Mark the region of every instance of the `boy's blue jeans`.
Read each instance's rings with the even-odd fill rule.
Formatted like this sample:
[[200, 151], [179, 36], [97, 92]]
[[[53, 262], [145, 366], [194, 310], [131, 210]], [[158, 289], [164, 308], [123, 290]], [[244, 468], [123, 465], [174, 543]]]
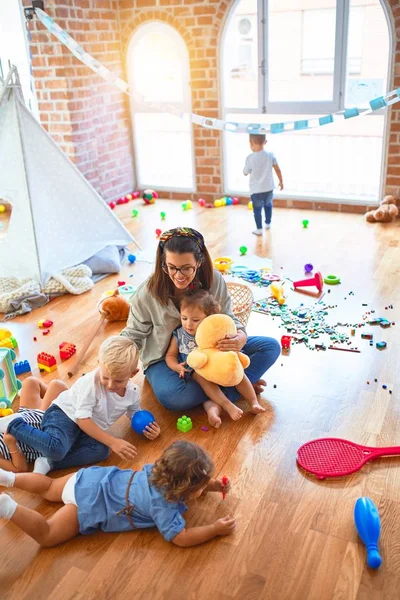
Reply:
[[[145, 371], [145, 375], [150, 384], [157, 399], [166, 409], [184, 411], [204, 403], [208, 398], [198, 383], [191, 378], [187, 380], [181, 378], [167, 366], [164, 359], [149, 366]], [[279, 342], [273, 338], [250, 336], [241, 351], [248, 355], [251, 361], [245, 372], [251, 383], [256, 383], [274, 363], [280, 355], [281, 349]], [[229, 400], [237, 401], [240, 395], [235, 387], [221, 388]]]
[[49, 459], [52, 469], [58, 469], [84, 465], [105, 460], [109, 454], [109, 448], [83, 432], [76, 423], [69, 418], [58, 406], [53, 404], [44, 414], [42, 422], [41, 429], [34, 428], [21, 418], [11, 421], [8, 427], [8, 432], [14, 436], [17, 440], [30, 446]]
[[262, 229], [262, 209], [264, 206], [265, 216], [265, 224], [271, 224], [273, 201], [273, 189], [272, 191], [267, 192], [252, 194], [251, 196], [251, 200], [253, 204], [253, 211], [257, 229]]

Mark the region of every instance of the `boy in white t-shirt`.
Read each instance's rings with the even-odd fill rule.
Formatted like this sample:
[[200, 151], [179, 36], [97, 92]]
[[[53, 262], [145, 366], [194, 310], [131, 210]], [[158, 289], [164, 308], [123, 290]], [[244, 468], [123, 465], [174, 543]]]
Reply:
[[250, 134], [250, 145], [252, 152], [246, 159], [245, 165], [243, 171], [244, 175], [250, 175], [250, 195], [253, 206], [253, 211], [256, 224], [256, 228], [252, 233], [257, 236], [262, 236], [262, 209], [264, 206], [265, 214], [265, 228], [269, 229], [271, 225], [274, 183], [272, 169], [274, 169], [279, 179], [279, 189], [282, 190], [284, 186], [281, 171], [273, 153], [265, 151], [266, 137], [264, 134]]
[[[41, 429], [36, 429], [27, 423], [16, 414], [0, 419], [1, 429], [8, 425], [7, 430], [17, 441], [22, 442], [40, 452], [42, 456], [35, 461], [35, 472], [46, 474], [49, 470], [79, 466], [101, 461], [107, 458], [111, 450], [124, 459], [133, 459], [137, 452], [135, 447], [127, 441], [112, 436], [107, 431], [116, 420], [124, 414], [130, 419], [140, 408], [140, 389], [130, 380], [138, 371], [138, 352], [134, 343], [128, 338], [120, 336], [113, 336], [104, 341], [99, 350], [99, 368], [82, 377], [74, 383], [70, 389], [61, 393], [44, 414]], [[143, 433], [149, 439], [154, 439], [160, 434], [160, 427], [154, 422]]]

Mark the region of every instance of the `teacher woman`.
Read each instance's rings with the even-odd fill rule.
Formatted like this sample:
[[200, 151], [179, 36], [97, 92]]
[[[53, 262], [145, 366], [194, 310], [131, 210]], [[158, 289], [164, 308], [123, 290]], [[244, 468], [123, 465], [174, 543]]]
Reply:
[[[205, 393], [197, 383], [191, 379], [187, 382], [167, 366], [164, 359], [174, 329], [181, 325], [179, 307], [181, 298], [189, 290], [200, 288], [210, 291], [220, 305], [221, 313], [229, 315], [235, 321], [237, 333], [220, 341], [218, 346], [221, 351], [241, 351], [249, 356], [251, 363], [245, 371], [257, 394], [261, 392], [266, 384], [261, 377], [275, 362], [280, 354], [280, 345], [275, 339], [266, 337], [247, 337], [245, 329], [232, 313], [230, 295], [222, 275], [214, 268], [202, 235], [196, 230], [187, 227], [173, 229], [165, 232], [161, 235], [157, 251], [154, 272], [145, 282], [140, 285], [132, 299], [127, 326], [121, 333], [134, 341], [138, 347], [145, 375], [152, 387], [157, 400], [167, 409], [185, 411], [203, 403], [207, 400]], [[224, 388], [224, 392], [231, 401], [237, 400], [239, 395], [235, 388]]]

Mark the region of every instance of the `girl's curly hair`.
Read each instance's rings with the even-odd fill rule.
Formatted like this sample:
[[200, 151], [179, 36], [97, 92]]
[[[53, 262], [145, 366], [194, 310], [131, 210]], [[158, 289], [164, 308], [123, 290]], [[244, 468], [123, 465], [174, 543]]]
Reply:
[[214, 465], [210, 456], [199, 446], [193, 443], [182, 441], [176, 441], [164, 451], [161, 457], [154, 463], [149, 481], [151, 485], [153, 485], [160, 490], [168, 501], [178, 501], [185, 497], [188, 493], [197, 491], [208, 483], [214, 470]]

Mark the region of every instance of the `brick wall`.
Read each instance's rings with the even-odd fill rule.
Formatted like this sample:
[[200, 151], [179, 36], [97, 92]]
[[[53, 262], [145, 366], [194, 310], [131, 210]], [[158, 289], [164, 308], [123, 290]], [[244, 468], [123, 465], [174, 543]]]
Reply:
[[[41, 122], [50, 134], [102, 196], [109, 201], [134, 188], [134, 177], [131, 138], [130, 117], [125, 96], [93, 73], [70, 53], [55, 37], [46, 30], [38, 20], [31, 21], [31, 48], [33, 71]], [[117, 4], [117, 0], [46, 0], [45, 9], [63, 29], [67, 30], [76, 41], [113, 71], [122, 72], [120, 36]], [[30, 0], [24, 0], [25, 5], [31, 5]]]
[[[104, 82], [76, 59], [35, 20], [32, 26], [32, 43], [33, 65], [42, 122], [54, 138], [75, 162], [83, 173], [106, 200], [114, 199], [134, 188], [134, 179], [129, 108], [127, 98]], [[45, 9], [65, 29], [92, 54], [112, 70], [119, 72], [126, 78], [124, 62], [128, 43], [132, 35], [141, 24], [154, 20], [165, 21], [180, 33], [188, 48], [190, 59], [192, 98], [192, 111], [206, 116], [217, 117], [221, 115], [220, 106], [218, 71], [220, 33], [233, 0], [68, 0], [54, 1], [46, 0]], [[210, 201], [222, 193], [222, 137], [220, 133], [194, 126], [196, 191], [191, 198], [203, 197]], [[400, 107], [396, 104], [391, 110], [389, 125], [389, 142], [386, 193], [398, 193], [400, 189]], [[385, 0], [391, 6], [397, 30], [400, 34], [400, 1]], [[321, 208], [322, 204], [281, 200], [278, 204], [285, 206]], [[397, 42], [394, 87], [400, 87], [400, 42]], [[166, 192], [162, 196], [178, 199], [187, 199], [191, 195]], [[329, 208], [335, 210], [353, 210], [348, 206], [333, 203]], [[354, 209], [363, 212], [365, 207], [359, 206]]]

